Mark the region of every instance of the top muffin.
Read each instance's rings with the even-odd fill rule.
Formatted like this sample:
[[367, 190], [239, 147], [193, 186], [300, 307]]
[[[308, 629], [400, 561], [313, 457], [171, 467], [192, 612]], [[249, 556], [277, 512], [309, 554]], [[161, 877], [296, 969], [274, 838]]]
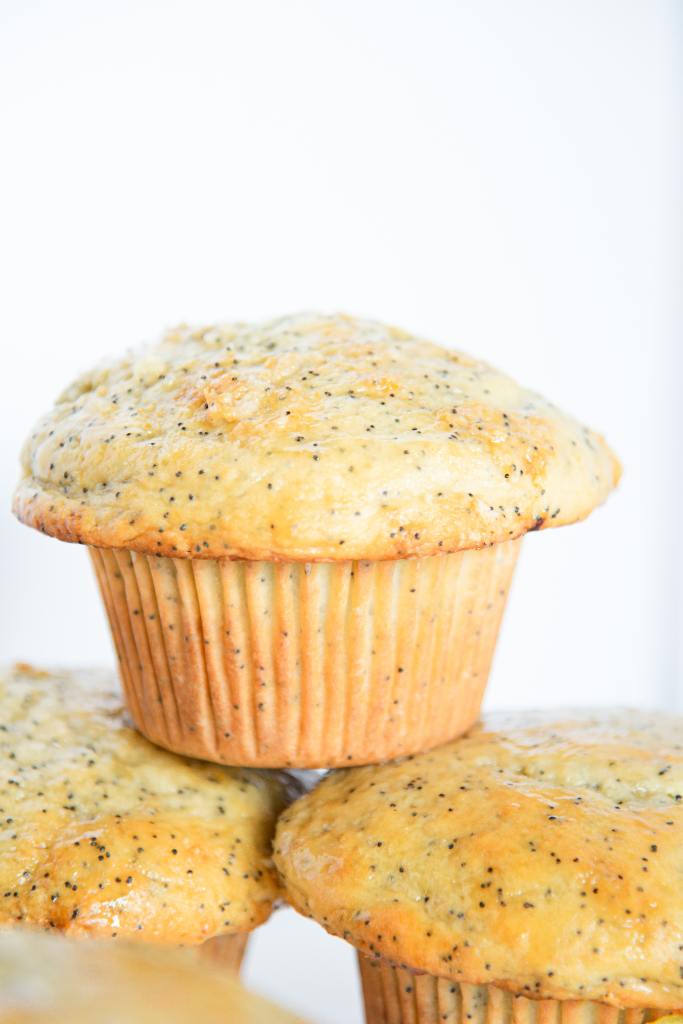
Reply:
[[387, 559], [447, 552], [508, 540], [533, 529], [569, 523], [587, 515], [618, 482], [619, 466], [603, 439], [485, 363], [376, 322], [339, 315], [300, 314], [256, 325], [240, 324], [170, 330], [158, 343], [87, 373], [67, 389], [24, 446], [22, 479], [15, 498], [15, 512], [23, 522], [65, 540], [172, 556], [302, 560]]

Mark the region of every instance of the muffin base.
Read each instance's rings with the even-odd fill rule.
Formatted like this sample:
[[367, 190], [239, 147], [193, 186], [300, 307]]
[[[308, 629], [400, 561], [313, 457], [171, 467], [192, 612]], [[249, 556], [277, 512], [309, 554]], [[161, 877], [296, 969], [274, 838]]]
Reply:
[[250, 936], [250, 932], [241, 932], [233, 934], [217, 936], [204, 942], [196, 948], [202, 959], [221, 967], [230, 972], [239, 974]]
[[606, 1004], [583, 1000], [527, 999], [491, 985], [466, 984], [425, 974], [417, 974], [359, 954], [358, 958], [364, 999], [366, 1024], [642, 1024], [662, 1016], [662, 1010], [621, 1009]]
[[478, 550], [396, 561], [314, 563], [166, 558], [113, 549], [90, 549], [118, 654], [124, 691], [134, 723], [150, 740], [175, 752], [233, 765], [315, 768], [372, 763], [434, 747], [466, 731], [477, 719], [520, 542], [516, 540]]

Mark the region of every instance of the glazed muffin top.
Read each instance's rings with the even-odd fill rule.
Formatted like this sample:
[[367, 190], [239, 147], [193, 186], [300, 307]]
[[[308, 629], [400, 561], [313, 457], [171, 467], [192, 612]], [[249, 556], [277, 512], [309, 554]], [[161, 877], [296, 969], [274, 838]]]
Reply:
[[65, 938], [16, 929], [0, 934], [0, 1024], [91, 1024], [95, 1021], [105, 1021], [109, 1024], [187, 1024], [193, 1020], [205, 1024], [224, 1024], [228, 1020], [245, 1024], [296, 1024], [295, 1018], [246, 991], [236, 979], [202, 961], [193, 951], [172, 951], [108, 941], [73, 942]]
[[84, 375], [62, 394], [54, 408], [38, 425], [23, 450], [23, 475], [13, 508], [23, 522], [65, 540], [174, 556], [299, 560], [385, 559], [440, 553], [512, 539], [529, 530], [565, 524], [585, 517], [618, 482], [619, 465], [602, 438], [484, 363], [375, 322], [348, 317], [303, 314], [256, 325], [238, 324], [171, 330], [156, 344]]
[[464, 738], [432, 752], [379, 767], [350, 769], [332, 774], [284, 813], [277, 829], [275, 859], [293, 905], [369, 955], [435, 975], [477, 984], [490, 983], [529, 997], [596, 1000], [624, 1007], [683, 1008], [683, 719], [661, 714], [603, 712], [493, 717]]
[[248, 930], [267, 918], [279, 892], [270, 854], [276, 816], [286, 804], [293, 782], [284, 775], [220, 767], [175, 756], [152, 745], [129, 727], [108, 681], [88, 673], [49, 674], [24, 665], [0, 673], [0, 927], [19, 924], [103, 937], [126, 937], [159, 944], [198, 943], [213, 936]]

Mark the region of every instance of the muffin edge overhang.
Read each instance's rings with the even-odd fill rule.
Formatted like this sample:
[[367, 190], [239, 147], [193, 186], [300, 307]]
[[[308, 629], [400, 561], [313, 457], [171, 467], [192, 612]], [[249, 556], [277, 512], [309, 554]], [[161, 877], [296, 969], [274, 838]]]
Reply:
[[[65, 541], [181, 558], [222, 558], [279, 561], [386, 560], [451, 552], [511, 540], [527, 532], [579, 521], [604, 501], [619, 479], [621, 467], [603, 439], [482, 362], [368, 320], [308, 315], [250, 327], [239, 325], [170, 332], [155, 346], [80, 379], [65, 394], [23, 447], [23, 475], [13, 501], [14, 514], [26, 524]], [[120, 412], [122, 383], [132, 392], [127, 417]]]

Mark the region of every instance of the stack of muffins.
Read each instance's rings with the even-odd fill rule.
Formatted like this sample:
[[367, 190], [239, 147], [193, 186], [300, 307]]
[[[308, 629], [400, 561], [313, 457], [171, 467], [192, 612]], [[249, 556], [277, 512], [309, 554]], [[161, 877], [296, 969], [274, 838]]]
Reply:
[[[155, 345], [88, 373], [67, 389], [27, 442], [14, 511], [28, 526], [89, 547], [114, 639], [128, 712], [143, 741], [99, 697], [90, 699], [69, 680], [41, 680], [25, 671], [7, 677], [8, 759], [17, 733], [23, 738], [19, 784], [35, 789], [31, 802], [6, 800], [24, 823], [12, 840], [12, 876], [27, 871], [0, 918], [82, 934], [116, 934], [170, 945], [244, 933], [264, 918], [277, 894], [358, 948], [369, 1024], [542, 1021], [641, 1023], [683, 1006], [683, 752], [675, 719], [631, 713], [528, 715], [477, 722], [505, 603], [523, 534], [580, 520], [607, 496], [618, 480], [619, 465], [602, 438], [480, 361], [377, 323], [343, 316], [300, 315], [263, 324], [174, 329]], [[48, 847], [63, 850], [66, 835], [94, 842], [96, 862], [75, 854], [35, 857], [45, 847], [43, 803], [52, 824]], [[53, 757], [36, 759], [35, 743], [66, 748], [82, 789], [60, 781]], [[297, 788], [282, 769], [337, 769], [281, 813]], [[222, 872], [254, 881], [248, 889], [216, 885]], [[57, 865], [71, 887], [50, 903]], [[152, 834], [166, 852], [145, 869]], [[128, 898], [123, 877], [128, 860], [137, 898]], [[185, 881], [168, 863], [183, 850]], [[103, 810], [98, 784], [117, 792]], [[86, 879], [87, 899], [72, 898]], [[116, 857], [116, 883], [105, 866]]]

